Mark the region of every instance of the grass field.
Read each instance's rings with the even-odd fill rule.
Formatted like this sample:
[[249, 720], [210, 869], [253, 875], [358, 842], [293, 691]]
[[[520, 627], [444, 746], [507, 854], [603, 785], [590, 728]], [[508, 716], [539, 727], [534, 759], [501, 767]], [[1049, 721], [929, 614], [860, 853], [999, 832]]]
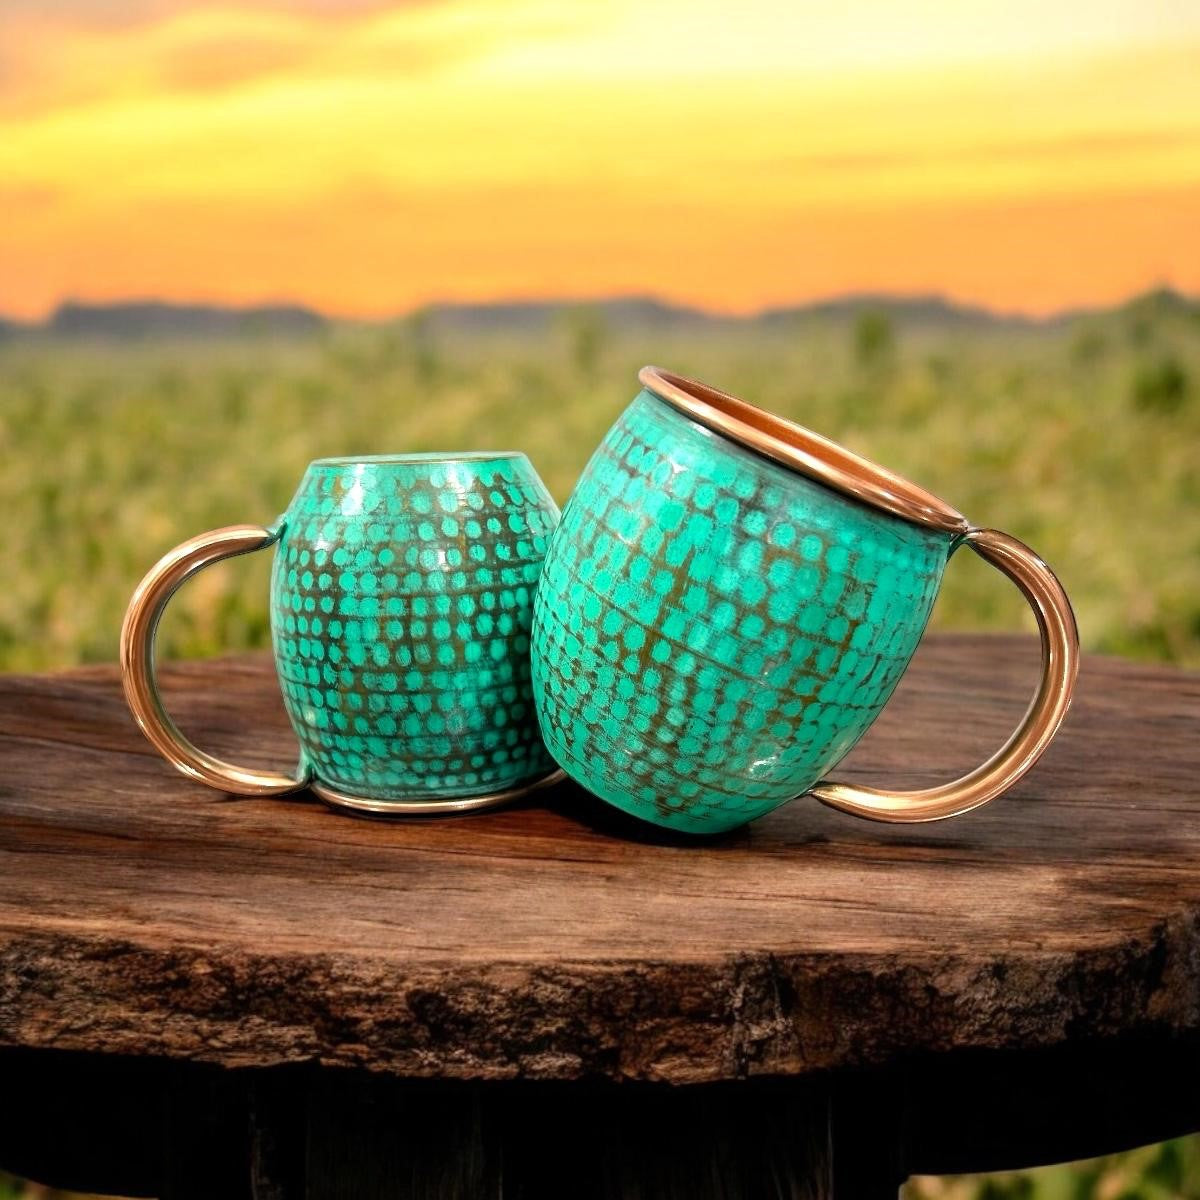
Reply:
[[[41, 669], [114, 658], [122, 610], [137, 579], [162, 552], [192, 533], [234, 522], [267, 522], [285, 508], [308, 460], [322, 455], [473, 448], [523, 448], [560, 502], [608, 425], [636, 391], [635, 368], [651, 360], [744, 395], [874, 457], [948, 499], [978, 524], [999, 526], [1031, 543], [1060, 573], [1075, 603], [1086, 648], [1193, 665], [1200, 663], [1200, 317], [1187, 307], [1145, 303], [1077, 327], [1048, 330], [890, 331], [885, 322], [801, 323], [790, 329], [719, 328], [702, 338], [612, 333], [588, 313], [567, 313], [548, 335], [435, 340], [418, 322], [378, 329], [344, 328], [310, 341], [116, 345], [14, 340], [0, 346], [0, 438], [6, 465], [0, 484], [9, 577], [0, 595], [0, 668]], [[175, 602], [164, 628], [164, 654], [202, 655], [267, 644], [266, 561], [247, 560], [201, 575]], [[965, 553], [952, 566], [934, 620], [942, 628], [1033, 628], [1014, 589]]]
[[[114, 344], [15, 339], [0, 344], [0, 434], [6, 577], [0, 596], [0, 670], [39, 670], [115, 658], [120, 617], [135, 583], [160, 554], [192, 533], [235, 522], [268, 522], [285, 508], [308, 460], [330, 455], [475, 448], [524, 449], [560, 502], [610, 422], [636, 391], [635, 369], [649, 360], [734, 391], [862, 451], [940, 494], [980, 525], [996, 525], [1031, 543], [1058, 570], [1075, 604], [1086, 649], [1200, 666], [1200, 310], [1153, 296], [1123, 310], [1052, 328], [892, 326], [884, 315], [796, 323], [776, 328], [718, 326], [706, 333], [647, 334], [609, 328], [595, 312], [569, 310], [546, 334], [437, 336], [420, 320], [377, 328], [343, 327], [308, 340]], [[909, 1196], [945, 1200], [1119, 1200], [1200, 1197], [1200, 1150], [1191, 1139], [1082, 1167], [980, 1181], [917, 1181]], [[174, 601], [159, 642], [164, 655], [199, 656], [268, 644], [266, 557], [221, 566], [199, 577]], [[1017, 591], [968, 554], [953, 563], [933, 621], [944, 629], [1033, 628]], [[0, 1176], [0, 1200], [29, 1193]]]

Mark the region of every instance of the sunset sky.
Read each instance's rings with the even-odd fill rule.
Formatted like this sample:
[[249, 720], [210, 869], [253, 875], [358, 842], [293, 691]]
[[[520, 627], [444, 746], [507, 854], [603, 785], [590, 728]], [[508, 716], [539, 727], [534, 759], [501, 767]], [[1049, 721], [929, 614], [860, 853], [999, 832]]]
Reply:
[[397, 5], [276, 0], [0, 0], [0, 313], [37, 318], [65, 299], [159, 298], [229, 302], [300, 301], [334, 314], [382, 316], [432, 301], [648, 294], [723, 311], [743, 311], [857, 291], [938, 293], [1004, 310], [1036, 312], [1115, 301], [1158, 283], [1200, 293], [1200, 4], [1190, 0], [866, 0], [840, 5], [823, 0], [424, 0]]

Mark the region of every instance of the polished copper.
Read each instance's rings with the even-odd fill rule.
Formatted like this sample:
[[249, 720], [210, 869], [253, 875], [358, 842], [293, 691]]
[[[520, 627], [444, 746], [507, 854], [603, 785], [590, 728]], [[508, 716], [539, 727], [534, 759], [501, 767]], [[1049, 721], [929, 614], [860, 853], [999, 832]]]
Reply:
[[1030, 602], [1039, 626], [1042, 651], [1042, 673], [1036, 692], [1017, 730], [993, 756], [973, 771], [949, 783], [926, 789], [907, 791], [891, 791], [830, 781], [819, 783], [810, 793], [827, 805], [860, 817], [891, 822], [923, 822], [947, 818], [968, 812], [1005, 792], [1032, 768], [1053, 739], [1068, 711], [1078, 674], [1080, 657], [1078, 630], [1069, 600], [1055, 574], [1033, 550], [1013, 537], [996, 530], [975, 529], [966, 534], [965, 544], [1012, 579]]
[[160, 753], [182, 773], [215, 788], [237, 795], [282, 795], [307, 787], [311, 775], [306, 769], [292, 776], [235, 766], [198, 748], [180, 731], [167, 712], [159, 691], [156, 670], [155, 637], [163, 610], [175, 591], [196, 572], [218, 561], [268, 547], [276, 541], [280, 533], [255, 524], [221, 528], [189, 539], [166, 554], [141, 581], [128, 606], [120, 637], [120, 657], [125, 697], [140, 729]]
[[564, 770], [557, 769], [531, 782], [495, 793], [433, 801], [415, 800], [379, 800], [351, 795], [313, 779], [309, 786], [311, 791], [329, 806], [359, 815], [393, 817], [397, 816], [465, 814], [506, 805], [537, 791], [556, 785], [566, 778]]
[[698, 423], [792, 469], [859, 500], [912, 522], [955, 533], [965, 533], [970, 526], [966, 518], [939, 498], [893, 472], [796, 423], [777, 416], [715, 388], [653, 366], [643, 367], [638, 375], [643, 387]]

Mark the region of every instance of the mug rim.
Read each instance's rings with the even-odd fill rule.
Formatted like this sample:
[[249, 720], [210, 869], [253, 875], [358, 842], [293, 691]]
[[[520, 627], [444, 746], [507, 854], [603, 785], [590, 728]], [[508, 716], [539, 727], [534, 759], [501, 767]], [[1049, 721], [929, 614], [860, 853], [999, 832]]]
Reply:
[[310, 462], [310, 467], [350, 467], [360, 465], [384, 466], [389, 465], [417, 465], [443, 463], [492, 461], [523, 459], [527, 457], [524, 452], [509, 450], [494, 451], [479, 450], [475, 451], [444, 452], [438, 451], [391, 454], [338, 456], [319, 458]]
[[934, 494], [894, 472], [805, 427], [699, 381], [648, 364], [638, 372], [639, 381], [647, 391], [701, 425], [745, 447], [866, 504], [913, 523], [957, 534], [967, 533], [971, 526], [964, 516]]

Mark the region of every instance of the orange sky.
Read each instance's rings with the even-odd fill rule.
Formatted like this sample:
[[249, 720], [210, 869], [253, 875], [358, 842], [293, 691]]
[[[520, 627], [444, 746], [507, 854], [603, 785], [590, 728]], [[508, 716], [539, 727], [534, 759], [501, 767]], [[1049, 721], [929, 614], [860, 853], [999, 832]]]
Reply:
[[401, 5], [325, 0], [0, 0], [0, 312], [37, 317], [66, 297], [304, 302], [334, 313], [381, 316], [434, 300], [644, 294], [739, 312], [853, 291], [933, 292], [997, 308], [1035, 312], [1111, 302], [1160, 283], [1200, 293], [1200, 4], [1149, 0], [863, 0], [839, 7], [824, 0], [570, 0], [418, 0]]

